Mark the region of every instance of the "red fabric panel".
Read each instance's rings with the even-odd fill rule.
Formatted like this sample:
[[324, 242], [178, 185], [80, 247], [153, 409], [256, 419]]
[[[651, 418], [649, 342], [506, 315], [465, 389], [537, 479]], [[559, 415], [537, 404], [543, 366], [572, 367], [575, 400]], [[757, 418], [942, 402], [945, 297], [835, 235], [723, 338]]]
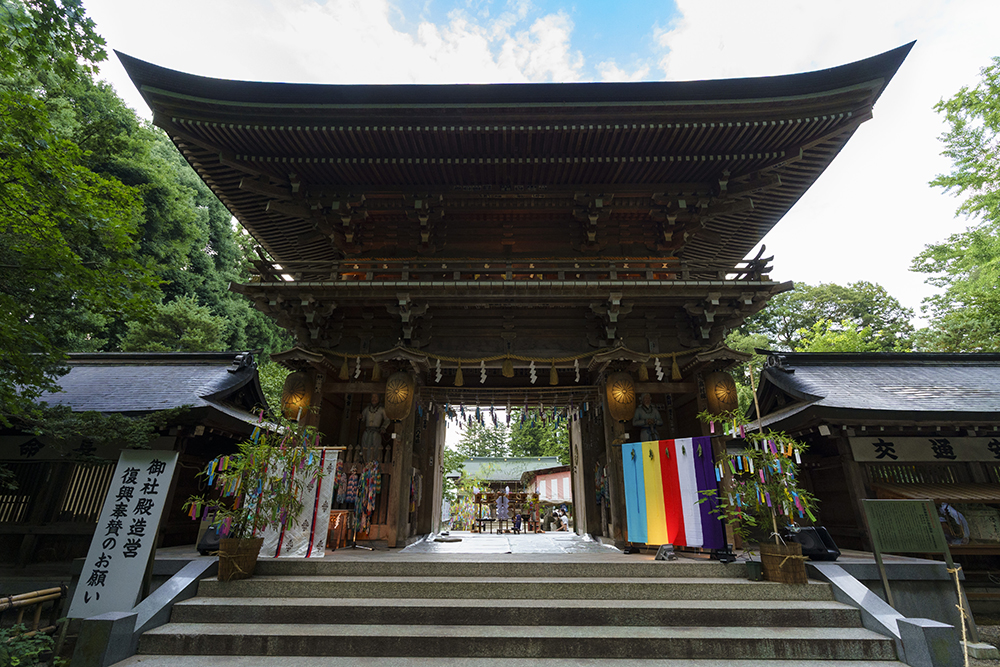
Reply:
[[663, 485], [664, 507], [668, 538], [671, 544], [681, 546], [686, 544], [683, 510], [677, 466], [677, 460], [674, 440], [661, 440], [659, 444]]

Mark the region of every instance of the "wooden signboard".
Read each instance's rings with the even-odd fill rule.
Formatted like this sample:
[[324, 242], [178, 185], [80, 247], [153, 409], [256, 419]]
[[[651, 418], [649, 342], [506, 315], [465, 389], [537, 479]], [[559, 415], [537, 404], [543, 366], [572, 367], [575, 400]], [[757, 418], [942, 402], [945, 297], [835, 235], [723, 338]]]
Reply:
[[[949, 571], [955, 568], [934, 502], [930, 500], [881, 500], [863, 499], [863, 504], [865, 516], [871, 537], [874, 555], [886, 594], [887, 601], [891, 607], [895, 606], [887, 575], [882, 558], [883, 553], [905, 554], [909, 553], [930, 554], [943, 554]], [[974, 623], [969, 623], [969, 629], [973, 642], [979, 642], [978, 632]], [[964, 590], [960, 588], [964, 610], [970, 608]]]
[[850, 437], [849, 441], [855, 461], [887, 463], [901, 462], [939, 462], [946, 463], [954, 461], [1000, 461], [1000, 437], [879, 437], [874, 435], [870, 437]]
[[123, 612], [131, 610], [139, 600], [148, 563], [152, 555], [178, 456], [177, 452], [146, 450], [124, 450], [121, 454], [67, 616], [71, 618], [88, 618], [109, 612]]

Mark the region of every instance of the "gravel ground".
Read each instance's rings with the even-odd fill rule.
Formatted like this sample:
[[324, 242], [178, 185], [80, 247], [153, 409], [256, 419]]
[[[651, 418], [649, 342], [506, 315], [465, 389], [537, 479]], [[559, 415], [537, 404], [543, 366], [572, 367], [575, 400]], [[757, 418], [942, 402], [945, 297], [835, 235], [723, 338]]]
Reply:
[[[981, 641], [987, 643], [1000, 647], [1000, 623], [1000, 618], [993, 617], [981, 620], [978, 626]], [[1000, 660], [978, 660], [970, 657], [969, 663], [970, 667], [996, 667], [1000, 664]], [[989, 625], [983, 623], [983, 621], [990, 623]]]

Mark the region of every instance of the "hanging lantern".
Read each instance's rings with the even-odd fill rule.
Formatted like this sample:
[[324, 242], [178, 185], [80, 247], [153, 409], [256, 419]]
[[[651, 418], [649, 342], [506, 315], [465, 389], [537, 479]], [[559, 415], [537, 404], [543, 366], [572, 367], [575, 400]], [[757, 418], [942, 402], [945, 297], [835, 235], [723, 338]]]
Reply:
[[300, 370], [290, 374], [286, 377], [283, 387], [281, 403], [281, 411], [285, 418], [295, 420], [300, 416], [301, 412], [308, 409], [312, 401], [313, 378], [311, 372], [304, 370]]
[[618, 421], [628, 422], [632, 420], [636, 406], [634, 383], [631, 375], [625, 372], [617, 372], [609, 375], [606, 384], [607, 401], [612, 418]]
[[415, 381], [413, 376], [406, 372], [398, 372], [389, 376], [386, 383], [384, 411], [387, 417], [394, 421], [401, 421], [408, 416], [412, 408], [415, 391]]
[[709, 413], [717, 415], [738, 410], [739, 402], [736, 384], [732, 376], [724, 372], [713, 372], [704, 378]]

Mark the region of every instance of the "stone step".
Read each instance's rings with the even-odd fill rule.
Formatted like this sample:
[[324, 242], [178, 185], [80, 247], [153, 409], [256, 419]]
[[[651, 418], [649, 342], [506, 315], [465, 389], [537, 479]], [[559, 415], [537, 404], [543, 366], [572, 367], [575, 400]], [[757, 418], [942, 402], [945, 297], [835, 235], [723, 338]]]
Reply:
[[257, 562], [255, 575], [326, 576], [375, 576], [396, 577], [400, 576], [511, 577], [530, 577], [541, 576], [561, 578], [656, 577], [704, 577], [746, 579], [746, 569], [743, 563], [724, 564], [717, 561], [680, 559], [673, 561], [629, 561], [619, 558], [606, 561], [574, 561], [504, 560], [432, 561], [406, 560], [388, 561], [324, 559], [262, 559]]
[[749, 581], [744, 579], [692, 578], [681, 577], [660, 579], [612, 578], [591, 577], [585, 581], [559, 578], [433, 577], [393, 577], [255, 576], [249, 579], [229, 582], [205, 579], [200, 582], [198, 592], [199, 596], [216, 597], [370, 598], [418, 598], [451, 599], [471, 598], [500, 599], [684, 600], [701, 599], [734, 600], [833, 600], [829, 584], [814, 581], [801, 585]]
[[509, 600], [481, 599], [400, 599], [254, 598], [221, 598], [197, 597], [174, 605], [170, 621], [178, 623], [211, 623], [224, 619], [229, 623], [266, 623], [400, 625], [512, 625], [717, 626], [860, 627], [860, 612], [855, 608], [833, 601], [745, 600], [726, 601], [706, 600], [631, 600], [624, 604], [619, 600], [563, 600], [541, 599]]
[[643, 659], [653, 656], [671, 659], [822, 660], [896, 660], [893, 640], [861, 628], [702, 627], [524, 626], [424, 625], [341, 625], [169, 623], [143, 634], [139, 649], [142, 654], [297, 656], [541, 658], [620, 658]]
[[[112, 667], [276, 667], [358, 667], [358, 657], [278, 656], [214, 656], [162, 655], [138, 655], [116, 664]], [[581, 658], [513, 658], [373, 657], [364, 659], [364, 667], [636, 667], [635, 659]], [[642, 667], [761, 667], [760, 660], [700, 659], [642, 659]], [[785, 663], [789, 667], [906, 667], [904, 663], [896, 661], [844, 660], [796, 660]]]

